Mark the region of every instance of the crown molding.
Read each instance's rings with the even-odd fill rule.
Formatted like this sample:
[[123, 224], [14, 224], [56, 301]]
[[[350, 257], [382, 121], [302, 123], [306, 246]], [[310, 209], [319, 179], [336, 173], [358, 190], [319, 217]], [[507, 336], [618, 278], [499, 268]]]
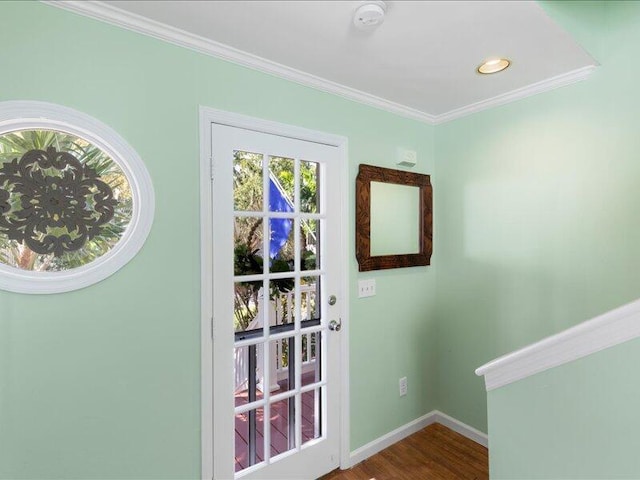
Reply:
[[404, 117], [432, 125], [440, 124], [484, 110], [584, 80], [594, 71], [597, 65], [591, 65], [529, 85], [509, 92], [437, 115], [431, 114], [310, 74], [189, 32], [147, 18], [98, 1], [66, 0], [40, 0], [45, 4], [98, 20], [171, 43], [182, 47], [272, 75], [303, 85]]
[[583, 80], [587, 79], [597, 67], [597, 65], [590, 65], [525, 86], [488, 99], [484, 100], [443, 113], [434, 117], [434, 124], [441, 124], [491, 108], [509, 103], [538, 94], [576, 83]]
[[535, 374], [564, 364], [631, 340], [640, 337], [640, 299], [615, 309], [530, 345], [496, 359], [476, 369], [476, 375], [484, 377], [487, 392]]
[[141, 16], [98, 1], [58, 0], [42, 0], [42, 3], [69, 11], [159, 39], [185, 48], [292, 81], [296, 83], [330, 93], [404, 117], [430, 124], [434, 123], [434, 116], [416, 109], [316, 76], [232, 47]]

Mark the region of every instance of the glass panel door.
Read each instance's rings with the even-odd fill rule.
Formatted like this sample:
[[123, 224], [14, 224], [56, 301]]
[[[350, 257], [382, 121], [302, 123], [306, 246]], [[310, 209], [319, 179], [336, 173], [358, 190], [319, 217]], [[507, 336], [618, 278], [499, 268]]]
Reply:
[[[339, 361], [338, 336], [327, 331], [330, 320], [339, 321], [339, 308], [329, 304], [327, 291], [336, 296], [340, 284], [337, 254], [340, 250], [339, 197], [326, 191], [332, 176], [337, 176], [337, 148], [319, 144], [225, 126], [213, 125], [214, 180], [213, 185], [214, 235], [214, 319], [216, 334], [214, 341], [214, 391], [220, 411], [214, 407], [214, 459], [229, 455], [229, 449], [215, 445], [232, 444], [232, 476], [252, 478], [305, 478], [325, 473], [338, 465], [339, 431]], [[217, 364], [231, 366], [233, 383], [225, 381], [232, 376], [216, 369], [216, 357], [228, 352], [231, 362], [223, 358]], [[218, 431], [215, 422], [219, 417], [221, 426], [229, 424], [224, 414], [233, 416], [233, 431]], [[311, 458], [319, 471], [314, 474], [308, 463]], [[218, 267], [232, 275], [215, 274]]]

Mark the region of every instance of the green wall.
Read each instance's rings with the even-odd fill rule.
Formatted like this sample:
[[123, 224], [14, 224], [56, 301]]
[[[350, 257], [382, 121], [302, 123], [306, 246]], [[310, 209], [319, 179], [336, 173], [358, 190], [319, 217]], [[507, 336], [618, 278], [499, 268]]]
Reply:
[[[602, 65], [589, 81], [478, 117], [470, 150], [479, 149], [481, 141], [489, 151], [466, 157], [466, 169], [449, 143], [463, 122], [437, 132], [438, 174], [448, 179], [446, 163], [458, 163], [455, 172], [458, 191], [484, 193], [483, 198], [471, 197], [464, 208], [483, 211], [486, 221], [485, 228], [466, 229], [470, 219], [457, 224], [468, 260], [455, 260], [455, 269], [448, 269], [450, 255], [439, 250], [441, 287], [452, 294], [455, 286], [473, 290], [481, 309], [472, 316], [463, 308], [449, 310], [451, 322], [439, 323], [440, 354], [448, 355], [445, 345], [460, 346], [464, 343], [465, 314], [480, 342], [460, 364], [449, 369], [445, 362], [439, 363], [439, 391], [450, 412], [483, 427], [485, 419], [474, 408], [485, 396], [479, 381], [458, 387], [449, 376], [515, 348], [639, 297], [640, 223], [636, 208], [640, 203], [639, 121], [640, 93], [636, 82], [640, 69], [633, 61], [640, 52], [640, 2], [570, 3], [544, 3], [550, 14], [572, 32]], [[640, 426], [640, 386], [636, 369], [640, 358], [640, 340], [634, 340], [488, 392], [488, 421], [491, 479], [640, 479], [637, 433]], [[454, 271], [467, 262], [475, 277], [463, 282]], [[511, 189], [509, 204], [500, 208], [496, 201]], [[467, 218], [459, 201], [450, 204]], [[486, 289], [479, 286], [482, 275], [489, 281]], [[487, 178], [484, 170], [492, 170], [493, 178]]]
[[[640, 169], [638, 67], [633, 63], [640, 50], [640, 4], [629, 2], [551, 2], [543, 5], [602, 64], [589, 80], [461, 119], [435, 128], [34, 2], [1, 2], [0, 7], [0, 100], [44, 100], [75, 108], [107, 123], [127, 139], [146, 162], [156, 189], [156, 217], [150, 237], [138, 257], [104, 282], [77, 292], [47, 296], [0, 293], [0, 478], [194, 478], [200, 474], [200, 435], [198, 107], [203, 105], [342, 135], [349, 138], [350, 199], [359, 162], [393, 167], [396, 146], [418, 150], [420, 172], [434, 174], [435, 250], [432, 267], [358, 274], [352, 243], [349, 250], [352, 450], [436, 408], [486, 432], [486, 393], [474, 369], [487, 361], [640, 296], [638, 206]], [[525, 395], [536, 387], [522, 382], [490, 394], [490, 412], [502, 412], [502, 395]], [[491, 418], [490, 434], [517, 422], [538, 436], [525, 412]], [[356, 299], [356, 280], [371, 277], [377, 279], [377, 297]], [[399, 399], [396, 384], [401, 376], [409, 377], [409, 395]], [[509, 469], [508, 460], [492, 454], [492, 467]], [[349, 238], [353, 239], [353, 202], [349, 206]], [[572, 408], [572, 393], [564, 392], [567, 411]], [[638, 361], [630, 342], [625, 354]]]
[[[49, 296], [23, 295], [0, 292], [0, 479], [34, 478], [197, 478], [200, 472], [200, 428], [199, 205], [198, 184], [199, 166], [198, 107], [202, 105], [342, 135], [349, 138], [350, 199], [359, 162], [392, 167], [397, 146], [417, 149], [422, 173], [433, 173], [434, 128], [337, 97], [34, 2], [0, 2], [0, 100], [41, 100], [68, 106], [94, 116], [119, 132], [139, 153], [150, 171], [156, 192], [156, 216], [151, 234], [140, 254], [114, 276], [81, 291]], [[345, 275], [349, 276], [351, 290], [350, 305], [351, 407], [351, 449], [357, 448], [435, 408], [435, 267], [406, 269], [359, 276], [352, 241]], [[357, 278], [377, 277], [377, 297], [359, 300], [355, 297]], [[409, 396], [398, 397], [398, 377], [408, 376]], [[349, 206], [349, 238], [353, 239], [353, 201]]]
[[[640, 221], [638, 216], [640, 165], [640, 91], [638, 87], [640, 43], [640, 2], [556, 2], [543, 4], [552, 17], [571, 33], [602, 64], [588, 80], [436, 127], [437, 184], [435, 188], [438, 276], [437, 292], [438, 340], [438, 403], [441, 410], [486, 432], [486, 397], [482, 379], [474, 376], [474, 369], [494, 358], [640, 297]], [[509, 442], [493, 429], [493, 420], [489, 425], [492, 461], [496, 461], [493, 442]], [[499, 420], [498, 397], [504, 393], [496, 391], [493, 410], [504, 433], [505, 420]], [[520, 411], [520, 422], [513, 423], [514, 430], [524, 423], [534, 422], [527, 411]], [[569, 401], [558, 407], [569, 414], [575, 406]], [[636, 415], [635, 408], [615, 413]], [[640, 359], [640, 351], [635, 351], [635, 363]], [[544, 433], [551, 437], [557, 432], [550, 430]]]
[[562, 479], [640, 479], [640, 457], [638, 453], [638, 431], [640, 427], [640, 385], [637, 374], [640, 348], [640, 340], [636, 339], [494, 390], [488, 393], [491, 478], [495, 480]]

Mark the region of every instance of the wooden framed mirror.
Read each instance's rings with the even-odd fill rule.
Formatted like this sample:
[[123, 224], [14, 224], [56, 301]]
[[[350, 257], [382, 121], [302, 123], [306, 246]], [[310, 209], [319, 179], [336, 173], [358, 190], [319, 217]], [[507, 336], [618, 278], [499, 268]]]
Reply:
[[432, 252], [432, 188], [429, 175], [415, 173], [361, 164], [356, 179], [356, 254], [360, 271], [364, 271], [429, 265]]

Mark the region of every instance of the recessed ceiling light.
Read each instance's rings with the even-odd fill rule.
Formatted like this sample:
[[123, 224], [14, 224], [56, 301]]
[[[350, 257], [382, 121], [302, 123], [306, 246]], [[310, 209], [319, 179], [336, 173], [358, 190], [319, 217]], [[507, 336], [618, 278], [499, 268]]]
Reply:
[[504, 70], [510, 66], [510, 60], [503, 58], [493, 58], [488, 60], [483, 63], [477, 68], [477, 72], [481, 74], [491, 74], [499, 72]]

